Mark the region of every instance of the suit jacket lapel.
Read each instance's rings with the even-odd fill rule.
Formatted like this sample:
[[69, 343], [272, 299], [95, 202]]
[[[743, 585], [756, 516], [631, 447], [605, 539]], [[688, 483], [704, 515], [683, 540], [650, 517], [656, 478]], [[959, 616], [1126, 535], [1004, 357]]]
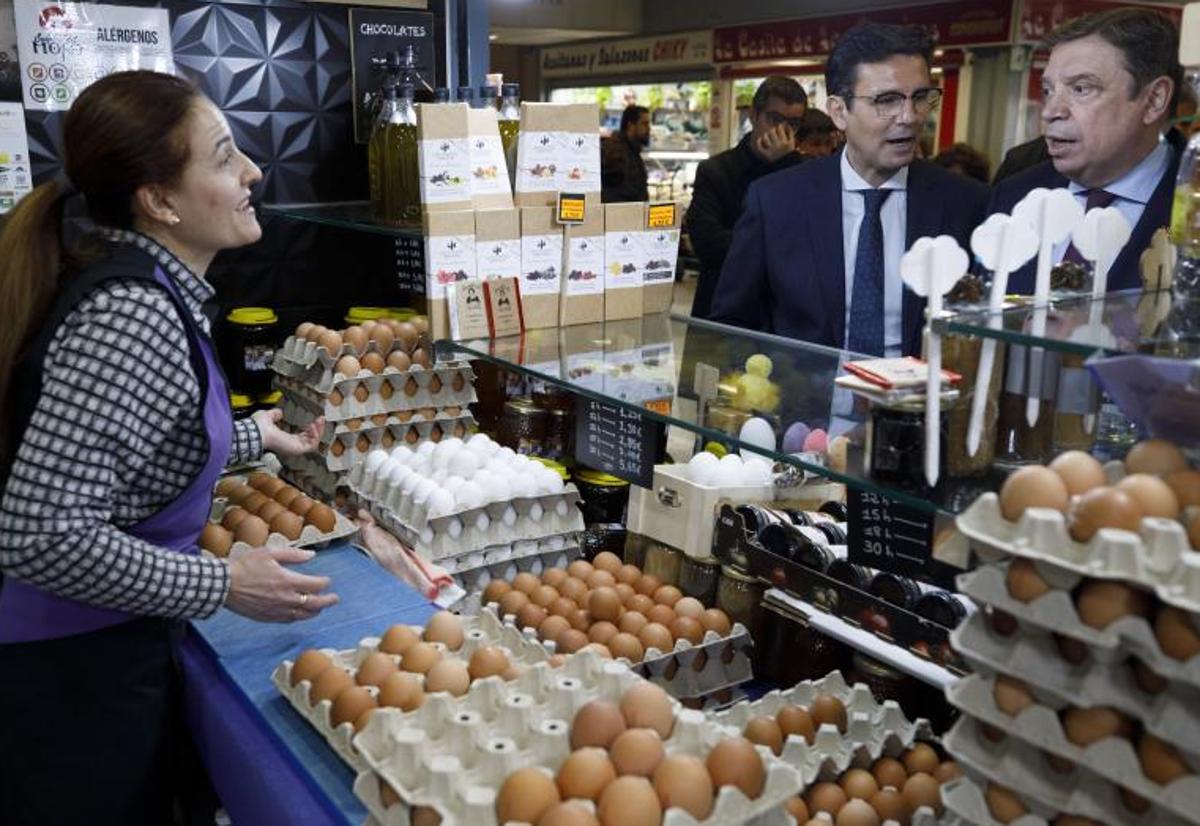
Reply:
[[1113, 290], [1138, 288], [1142, 286], [1140, 259], [1143, 252], [1149, 247], [1154, 233], [1160, 228], [1170, 224], [1174, 190], [1181, 154], [1176, 148], [1171, 146], [1172, 159], [1163, 177], [1156, 187], [1129, 239], [1114, 263], [1110, 275], [1108, 289]]
[[845, 345], [845, 288], [846, 282], [842, 219], [842, 184], [840, 172], [840, 155], [834, 155], [827, 158], [808, 162], [821, 165], [820, 173], [814, 183], [814, 191], [809, 195], [811, 207], [809, 228], [814, 256], [812, 263], [818, 283], [823, 307], [828, 308], [825, 326], [831, 345], [839, 348]]
[[[908, 181], [905, 250], [910, 249], [919, 238], [936, 236], [942, 224], [943, 195], [932, 190], [930, 179], [925, 174], [920, 160], [913, 162], [909, 169]], [[903, 290], [902, 313], [903, 337], [903, 352], [909, 355], [918, 355], [921, 350], [921, 331], [924, 319], [925, 300], [904, 286]]]

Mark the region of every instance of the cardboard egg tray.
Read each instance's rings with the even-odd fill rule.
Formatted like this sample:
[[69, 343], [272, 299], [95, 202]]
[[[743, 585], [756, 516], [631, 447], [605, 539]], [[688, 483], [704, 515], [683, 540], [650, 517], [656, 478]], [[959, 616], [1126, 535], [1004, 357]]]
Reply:
[[320, 458], [318, 454], [312, 453], [299, 456], [289, 456], [281, 457], [282, 469], [280, 475], [293, 485], [314, 498], [333, 499], [339, 488], [343, 485], [344, 473], [330, 470]]
[[[300, 536], [294, 541], [279, 533], [271, 532], [264, 544], [268, 547], [297, 547], [313, 549], [321, 549], [335, 543], [355, 536], [358, 531], [357, 525], [342, 514], [334, 507], [335, 527], [333, 531], [327, 533], [321, 531], [311, 524], [305, 523]], [[209, 518], [211, 522], [220, 523], [230, 503], [223, 497], [214, 497]], [[253, 547], [244, 542], [235, 541], [231, 547], [230, 552], [248, 550]], [[236, 478], [245, 483], [247, 476], [238, 474], [231, 474], [221, 478]], [[302, 492], [309, 493], [301, 488]]]
[[[694, 645], [685, 639], [676, 640], [672, 651], [662, 652], [654, 648], [647, 649], [641, 663], [631, 663], [623, 658], [617, 659], [646, 679], [659, 685], [672, 696], [678, 698], [697, 698], [738, 685], [753, 678], [752, 661], [753, 640], [746, 628], [735, 622], [728, 636], [722, 637], [715, 632], [707, 631], [700, 645]], [[481, 612], [500, 617], [500, 606], [496, 603], [488, 603]], [[517, 618], [511, 614], [503, 616], [503, 622], [516, 626]], [[524, 628], [523, 633], [536, 639], [536, 629]], [[549, 651], [556, 651], [555, 642], [545, 642]]]
[[[575, 713], [585, 703], [599, 698], [617, 702], [625, 690], [641, 679], [622, 663], [602, 659], [593, 652], [580, 652], [556, 670], [547, 664], [530, 668], [519, 679], [506, 684], [495, 678], [476, 681], [450, 717], [426, 705], [407, 714], [392, 709], [374, 715], [355, 741], [364, 759], [399, 795], [404, 802], [435, 807], [446, 823], [498, 825], [494, 810], [495, 795], [505, 778], [516, 769], [534, 765], [553, 773], [570, 753], [569, 732]], [[713, 813], [703, 824], [740, 824], [775, 811], [800, 785], [799, 773], [763, 748], [759, 748], [768, 772], [763, 793], [753, 801], [731, 786], [720, 788]], [[687, 753], [703, 757], [726, 733], [708, 724], [703, 713], [676, 708], [675, 727], [665, 744], [667, 754]], [[696, 819], [675, 808], [664, 816], [666, 826], [692, 826]], [[364, 800], [372, 815], [387, 825], [386, 812], [371, 808], [372, 801]]]
[[988, 564], [958, 577], [959, 592], [981, 603], [996, 607], [1014, 616], [1024, 633], [1028, 627], [1064, 635], [1088, 644], [1092, 658], [1101, 662], [1116, 663], [1133, 654], [1162, 677], [1200, 687], [1200, 654], [1183, 663], [1165, 655], [1156, 640], [1150, 622], [1138, 616], [1123, 616], [1101, 631], [1083, 623], [1068, 592], [1054, 589], [1029, 603], [1020, 602], [1009, 595], [1005, 583], [1007, 565]]
[[[314, 706], [309, 699], [310, 682], [305, 680], [292, 687], [290, 680], [293, 661], [286, 660], [273, 671], [272, 680], [277, 689], [302, 716], [320, 733], [335, 752], [352, 768], [362, 772], [367, 766], [352, 742], [355, 732], [349, 722], [335, 728], [330, 721], [331, 701], [323, 700]], [[475, 618], [461, 617], [465, 640], [459, 651], [449, 652], [439, 643], [433, 643], [446, 657], [467, 662], [474, 651], [481, 646], [490, 645], [504, 649], [512, 662], [526, 667], [545, 662], [548, 656], [545, 648], [536, 642], [532, 642], [518, 632], [495, 621], [494, 617], [481, 616]], [[362, 640], [355, 649], [344, 650], [320, 649], [352, 675], [364, 658], [378, 648], [380, 637], [369, 637]], [[454, 704], [455, 698], [444, 692], [427, 695], [423, 708], [443, 707]], [[367, 686], [368, 692], [377, 696], [377, 689]], [[421, 634], [423, 627], [413, 626], [414, 630]]]
[[[289, 401], [310, 411], [313, 416], [322, 415], [330, 422], [356, 418], [366, 418], [374, 415], [454, 408], [465, 408], [476, 401], [474, 386], [467, 384], [463, 390], [455, 392], [445, 386], [435, 394], [422, 389], [422, 381], [431, 382], [430, 372], [417, 367], [410, 377], [415, 384], [409, 386], [406, 378], [403, 392], [392, 391], [388, 397], [383, 396], [390, 391], [382, 391], [383, 376], [376, 377], [378, 382], [368, 382], [366, 400], [361, 400], [354, 393], [357, 387], [353, 387], [339, 399], [333, 394], [322, 394], [296, 380], [277, 376], [273, 382]], [[372, 384], [379, 384], [379, 392], [372, 392]], [[387, 380], [390, 386], [396, 379], [392, 378]], [[407, 390], [415, 390], [411, 396]]]
[[[1036, 800], [1020, 795], [1029, 813], [1007, 824], [997, 820], [990, 814], [983, 791], [990, 779], [964, 766], [965, 775], [942, 786], [942, 797], [945, 810], [941, 822], [945, 826], [963, 824], [976, 824], [980, 826], [1049, 826], [1061, 812]], [[1161, 820], [1155, 821], [1157, 826], [1163, 826]]]
[[[993, 698], [994, 678], [972, 675], [947, 688], [947, 700], [979, 722], [989, 724], [1035, 748], [1069, 760], [1099, 777], [1121, 786], [1184, 818], [1200, 811], [1200, 774], [1180, 778], [1164, 788], [1144, 776], [1132, 741], [1112, 736], [1083, 749], [1068, 740], [1057, 712], [1072, 703], [1055, 701], [1031, 687], [1037, 702], [1014, 718], [997, 708]], [[1190, 741], [1190, 750], [1183, 747], [1187, 741], [1172, 736], [1173, 742], [1187, 761], [1194, 765], [1198, 763], [1195, 752], [1200, 742]], [[1038, 763], [1040, 771], [1046, 772], [1045, 760]]]
[[[1048, 809], [1081, 815], [1104, 823], [1113, 822], [1114, 814], [1125, 813], [1140, 824], [1152, 820], [1173, 826], [1194, 822], [1195, 805], [1181, 816], [1174, 808], [1180, 801], [1176, 799], [1184, 784], [1192, 785], [1197, 778], [1181, 779], [1166, 791], [1171, 799], [1166, 801], [1163, 795], [1144, 794], [1138, 790], [1142, 777], [1140, 769], [1135, 769], [1138, 779], [1124, 778], [1116, 781], [1150, 801], [1151, 810], [1137, 817], [1123, 805], [1117, 784], [1080, 765], [1066, 773], [1060, 773], [1051, 767], [1041, 749], [1017, 737], [1010, 736], [995, 744], [983, 738], [978, 721], [969, 716], [961, 716], [946, 736], [943, 743], [964, 768], [976, 775], [983, 775], [1017, 792], [1027, 801], [1036, 801]], [[1096, 757], [1109, 757], [1120, 744], [1107, 740], [1092, 746], [1089, 750]]]
[[1149, 517], [1142, 519], [1140, 534], [1114, 529], [1102, 529], [1086, 544], [1071, 539], [1064, 514], [1050, 509], [1028, 508], [1016, 524], [1005, 520], [1001, 514], [998, 493], [985, 493], [956, 519], [958, 529], [971, 540], [975, 550], [985, 561], [998, 561], [1010, 556], [1020, 556], [1092, 578], [1117, 579], [1140, 585], [1155, 592], [1161, 601], [1200, 614], [1200, 554], [1190, 549], [1185, 527], [1177, 520]]
[[[328, 468], [333, 471], [345, 472], [364, 462], [369, 452], [378, 448], [386, 449], [403, 444], [411, 447], [425, 441], [440, 441], [441, 435], [434, 439], [435, 429], [447, 437], [454, 436], [461, 438], [469, 435], [476, 423], [472, 414], [465, 410], [455, 416], [439, 416], [430, 420], [416, 417], [407, 423], [395, 423], [380, 427], [362, 428], [356, 431], [339, 428], [328, 441], [323, 443], [320, 455]], [[341, 456], [335, 453], [335, 444], [340, 444]]]
[[1073, 666], [1061, 657], [1052, 637], [1046, 632], [1029, 631], [1005, 637], [991, 630], [984, 614], [977, 612], [955, 630], [951, 638], [952, 646], [964, 656], [974, 671], [988, 677], [1006, 673], [1025, 682], [1032, 688], [1037, 687], [1057, 701], [1085, 707], [1110, 706], [1140, 721], [1148, 731], [1166, 741], [1181, 744], [1200, 744], [1200, 691], [1180, 683], [1170, 683], [1167, 689], [1154, 696], [1137, 687], [1131, 666], [1126, 662], [1085, 664]]
[[[335, 359], [331, 359], [320, 349], [319, 356], [308, 368], [278, 352], [271, 367], [280, 379], [280, 384], [309, 390], [313, 395], [324, 396], [330, 394], [336, 389], [349, 398], [359, 386], [365, 385], [371, 395], [387, 402], [399, 396], [411, 401], [420, 398], [438, 398], [455, 399], [463, 397], [473, 391], [474, 374], [467, 362], [439, 362], [428, 368], [415, 364], [403, 371], [390, 366], [377, 373], [364, 369], [352, 376], [334, 372]], [[349, 349], [344, 346], [342, 355], [351, 355]], [[445, 404], [456, 404], [456, 400]]]
[[[450, 423], [450, 427], [442, 426], [446, 435], [459, 435], [452, 432], [454, 423], [462, 423], [465, 430], [473, 429], [476, 423], [468, 408], [452, 406], [448, 408], [423, 408], [416, 411], [403, 410], [378, 413], [368, 417], [326, 421], [320, 442], [328, 447], [337, 437], [347, 434], [356, 435], [376, 430], [382, 435], [383, 430], [391, 427], [395, 444], [402, 444], [406, 441], [399, 437], [406, 434], [405, 430], [394, 429], [427, 422]], [[301, 402], [291, 395], [285, 395], [281, 405], [284, 421], [296, 427], [306, 427], [321, 414], [313, 406]], [[344, 445], [349, 448], [355, 445], [356, 440], [352, 439]], [[408, 443], [414, 443], [421, 440], [417, 439]]]
[[570, 562], [583, 557], [577, 534], [567, 534], [539, 540], [513, 543], [438, 561], [438, 565], [451, 574], [467, 595], [455, 605], [455, 609], [468, 614], [477, 614], [481, 609], [482, 592], [488, 583], [495, 579], [510, 580], [522, 571], [540, 575], [542, 571], [554, 567], [566, 567]]

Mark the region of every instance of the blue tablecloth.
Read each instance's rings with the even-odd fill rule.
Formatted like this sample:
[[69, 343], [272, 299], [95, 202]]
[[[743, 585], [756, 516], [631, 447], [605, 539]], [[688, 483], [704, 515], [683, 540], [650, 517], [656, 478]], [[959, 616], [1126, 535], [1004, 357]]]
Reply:
[[310, 562], [296, 568], [306, 573], [329, 576], [341, 602], [312, 620], [290, 624], [258, 624], [224, 609], [209, 620], [194, 622], [180, 652], [185, 675], [189, 726], [221, 800], [236, 826], [286, 822], [290, 824], [360, 824], [368, 813], [352, 793], [353, 773], [276, 690], [270, 679], [276, 665], [309, 647], [353, 648], [362, 637], [379, 634], [394, 623], [423, 624], [436, 609], [427, 599], [380, 568], [359, 550], [343, 544], [322, 551]]

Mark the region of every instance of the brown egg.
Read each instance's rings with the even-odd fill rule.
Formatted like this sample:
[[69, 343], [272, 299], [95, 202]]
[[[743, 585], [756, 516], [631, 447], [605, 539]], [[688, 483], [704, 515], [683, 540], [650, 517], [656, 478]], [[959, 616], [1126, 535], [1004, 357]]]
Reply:
[[499, 603], [501, 616], [516, 615], [522, 607], [529, 603], [529, 599], [527, 595], [519, 590], [513, 589], [501, 596]]
[[568, 617], [578, 609], [578, 605], [573, 600], [563, 596], [560, 596], [552, 602], [549, 608], [549, 614], [556, 615], [564, 618]]
[[278, 505], [279, 511], [271, 520], [269, 526], [271, 531], [282, 535], [292, 542], [299, 539], [305, 523], [302, 518]]
[[717, 787], [728, 785], [737, 786], [749, 799], [755, 799], [761, 794], [765, 781], [765, 769], [762, 759], [750, 741], [740, 737], [732, 737], [721, 740], [709, 753], [706, 759], [706, 767]]
[[306, 680], [311, 681], [322, 671], [326, 668], [333, 665], [332, 659], [321, 651], [313, 649], [307, 649], [297, 656], [290, 673], [290, 683], [293, 687]]
[[329, 403], [334, 407], [340, 407], [344, 401], [344, 396], [340, 390], [336, 388], [330, 391], [328, 398]]
[[427, 642], [437, 642], [443, 644], [449, 651], [456, 651], [463, 645], [464, 635], [461, 619], [456, 615], [448, 611], [439, 611], [428, 620], [422, 638]]
[[583, 705], [576, 714], [572, 723], [570, 734], [570, 742], [572, 749], [595, 747], [607, 749], [619, 734], [627, 729], [626, 721], [619, 708], [612, 703], [600, 700], [594, 700]]
[[260, 491], [255, 490], [245, 496], [239, 504], [252, 514], [256, 514], [260, 508], [271, 500], [264, 494]]
[[573, 628], [582, 632], [586, 633], [591, 624], [591, 618], [590, 613], [584, 609], [578, 609], [573, 612], [567, 618]]
[[370, 395], [370, 390], [367, 384], [364, 382], [356, 387], [353, 394], [356, 400], [364, 404], [368, 399]]
[[809, 711], [817, 728], [825, 724], [835, 725], [841, 733], [845, 734], [848, 723], [846, 708], [840, 699], [831, 695], [817, 695], [810, 706]]
[[1066, 513], [1069, 498], [1067, 486], [1061, 477], [1052, 470], [1041, 466], [1032, 465], [1020, 468], [1009, 475], [1001, 487], [999, 498], [1003, 518], [1013, 522], [1018, 521], [1026, 509], [1031, 507], [1046, 508]]
[[630, 611], [638, 613], [645, 616], [655, 607], [655, 604], [649, 596], [635, 593], [625, 606]]
[[814, 816], [819, 812], [825, 812], [834, 817], [848, 801], [844, 790], [838, 784], [831, 782], [819, 782], [812, 786], [808, 791], [806, 798], [807, 806]]
[[571, 628], [569, 621], [564, 616], [552, 615], [546, 618], [538, 627], [538, 633], [540, 638], [544, 641], [556, 642], [560, 634]]
[[605, 787], [616, 779], [617, 771], [605, 750], [594, 747], [585, 747], [572, 752], [561, 765], [556, 778], [557, 786], [562, 799], [576, 798], [597, 801]]
[[581, 581], [586, 582], [586, 578], [595, 570], [591, 563], [581, 559], [573, 560], [568, 566], [567, 569], [569, 575]]
[[868, 801], [878, 814], [881, 820], [893, 820], [901, 824], [907, 824], [911, 815], [903, 795], [895, 788], [888, 787], [880, 789], [872, 795]]
[[1104, 826], [1101, 822], [1085, 817], [1073, 815], [1060, 815], [1052, 821], [1053, 826]]
[[411, 673], [398, 672], [389, 676], [380, 687], [379, 702], [381, 706], [397, 708], [405, 712], [416, 710], [423, 705], [425, 698], [424, 690], [419, 679]]
[[1082, 451], [1075, 450], [1062, 453], [1050, 463], [1049, 468], [1057, 473], [1062, 479], [1070, 495], [1074, 496], [1107, 484], [1107, 478], [1102, 464], [1097, 459]]
[[1187, 461], [1180, 449], [1169, 441], [1161, 439], [1148, 439], [1133, 446], [1125, 457], [1125, 468], [1128, 473], [1145, 473], [1162, 476], [1187, 468]]
[[[1009, 716], [1016, 717], [1025, 709], [1038, 703], [1024, 682], [1006, 675], [996, 675], [993, 691], [993, 697], [997, 708]], [[923, 767], [916, 770], [927, 770]]]
[[650, 622], [641, 629], [638, 635], [639, 640], [647, 650], [655, 649], [664, 654], [672, 652], [674, 639], [666, 626], [657, 622]]
[[1200, 506], [1200, 472], [1189, 468], [1171, 472], [1165, 476], [1164, 480], [1176, 496], [1181, 508]]
[[808, 823], [810, 819], [807, 805], [801, 797], [795, 796], [785, 801], [785, 808], [788, 813], [795, 821], [798, 826]]
[[395, 350], [388, 354], [385, 362], [386, 366], [394, 369], [400, 372], [406, 372], [412, 367], [412, 361], [408, 353], [399, 350]]
[[678, 617], [687, 617], [697, 621], [701, 621], [705, 610], [703, 604], [698, 600], [692, 597], [682, 597], [672, 605]]
[[1138, 755], [1144, 774], [1153, 782], [1166, 787], [1180, 777], [1195, 773], [1175, 747], [1146, 732], [1140, 740], [1138, 747]]
[[315, 507], [317, 503], [306, 495], [302, 494], [291, 501], [288, 507], [291, 512], [295, 513], [303, 518]]
[[245, 543], [253, 547], [259, 547], [264, 545], [269, 535], [269, 526], [259, 517], [252, 515], [246, 515], [239, 523], [234, 532], [234, 536], [237, 541]]
[[483, 594], [483, 602], [485, 605], [498, 602], [503, 595], [512, 589], [510, 584], [507, 581], [499, 579], [492, 579], [485, 588]]
[[616, 583], [615, 577], [609, 572], [597, 569], [588, 574], [584, 581], [590, 589], [594, 589], [604, 587], [612, 588]]
[[418, 365], [427, 370], [432, 368], [432, 359], [427, 351], [422, 348], [417, 348], [412, 353], [412, 360], [414, 365]]
[[541, 585], [540, 581], [534, 574], [527, 572], [521, 572], [514, 577], [512, 583], [514, 589], [529, 596]]
[[306, 523], [310, 524], [317, 528], [321, 533], [330, 533], [336, 529], [336, 520], [335, 513], [331, 507], [319, 502], [314, 502], [307, 512], [304, 516]]
[[1159, 477], [1142, 473], [1128, 475], [1116, 485], [1116, 489], [1128, 494], [1140, 507], [1146, 516], [1176, 519], [1180, 513], [1180, 503], [1172, 488]]
[[591, 651], [602, 658], [609, 660], [613, 659], [613, 655], [606, 645], [596, 643], [590, 643], [579, 650], [581, 653]]
[[651, 597], [663, 584], [659, 578], [653, 575], [647, 574], [643, 574], [636, 583], [633, 583], [636, 590], [641, 594]]
[[635, 776], [619, 777], [606, 787], [600, 798], [598, 810], [599, 819], [602, 826], [659, 826], [662, 819], [662, 807], [654, 788], [646, 778]]
[[226, 496], [230, 503], [240, 505], [254, 493], [259, 492], [247, 485], [239, 483], [228, 492]]
[[[613, 636], [606, 644], [614, 658], [624, 658], [635, 664], [641, 662], [644, 656], [644, 647], [636, 636], [630, 633], [622, 632]], [[635, 614], [631, 616], [641, 616]]]
[[693, 755], [678, 754], [664, 758], [653, 774], [653, 785], [664, 810], [674, 807], [679, 807], [701, 821], [706, 820], [712, 812], [715, 797], [713, 782], [703, 762]]
[[676, 587], [672, 585], [663, 585], [655, 591], [652, 597], [656, 603], [672, 607], [683, 597], [682, 592]]
[[[412, 316], [408, 323], [421, 335], [426, 335], [429, 330], [428, 320], [426, 316], [422, 315]], [[399, 335], [399, 331], [397, 328], [397, 335]]]
[[611, 759], [618, 775], [636, 775], [650, 778], [665, 756], [662, 740], [654, 730], [646, 728], [629, 728], [615, 738], [610, 748]]
[[395, 341], [399, 343], [401, 348], [407, 352], [411, 352], [416, 346], [418, 339], [418, 331], [416, 327], [409, 322], [400, 322], [392, 327], [395, 337]]
[[531, 602], [536, 605], [543, 608], [548, 608], [555, 601], [559, 598], [558, 590], [548, 585], [539, 585], [529, 594]]
[[220, 525], [210, 523], [205, 525], [198, 540], [199, 546], [218, 557], [224, 557], [228, 556], [234, 537], [231, 531]]
[[303, 495], [298, 489], [290, 486], [286, 486], [275, 494], [275, 501], [284, 507], [289, 508], [293, 501], [298, 497]]
[[387, 654], [402, 655], [413, 645], [420, 641], [418, 634], [409, 626], [401, 624], [390, 626], [382, 637], [379, 646], [379, 650]]
[[1133, 733], [1133, 725], [1129, 717], [1110, 707], [1098, 706], [1090, 708], [1070, 708], [1063, 713], [1062, 718], [1065, 735], [1074, 744], [1084, 747], [1111, 737], [1131, 738]]
[[586, 647], [590, 642], [585, 632], [576, 627], [572, 627], [560, 633], [556, 641], [557, 648], [566, 654], [576, 653]]
[[361, 357], [360, 362], [363, 369], [373, 374], [378, 374], [383, 372], [386, 366], [386, 362], [383, 356], [375, 352], [369, 352]]
[[281, 513], [291, 513], [276, 501], [272, 499], [265, 502], [257, 509], [256, 514], [260, 518], [269, 524]]
[[377, 706], [377, 700], [362, 686], [351, 686], [339, 692], [333, 702], [330, 713], [331, 722], [335, 728], [345, 723], [353, 723], [367, 711]]
[[1164, 654], [1176, 660], [1186, 661], [1200, 653], [1200, 630], [1190, 614], [1174, 606], [1161, 606], [1155, 621], [1155, 636]]
[[360, 361], [357, 357], [350, 355], [346, 355], [337, 360], [334, 369], [335, 375], [339, 375], [343, 377], [350, 378], [357, 376], [362, 371], [362, 365]]
[[595, 620], [612, 622], [616, 622], [620, 617], [623, 611], [620, 597], [612, 587], [601, 586], [595, 589], [588, 596], [587, 607], [591, 615]]
[[328, 450], [333, 456], [338, 457], [342, 456], [346, 451], [346, 443], [338, 436], [338, 440], [333, 442]]
[[701, 621], [707, 631], [712, 631], [721, 637], [726, 637], [731, 633], [732, 627], [731, 623], [727, 615], [719, 609], [714, 608], [706, 610]]
[[923, 773], [931, 775], [935, 772], [940, 762], [937, 753], [928, 743], [916, 742], [908, 749], [904, 753], [901, 759], [907, 772], [911, 776], [918, 773]]
[[546, 609], [531, 602], [529, 602], [518, 611], [516, 616], [517, 626], [521, 628], [528, 628], [537, 629], [545, 618], [549, 615]]
[[1121, 793], [1121, 798], [1122, 802], [1126, 808], [1135, 813], [1141, 814], [1146, 812], [1150, 807], [1150, 802], [1128, 790], [1122, 788]]
[[780, 708], [776, 715], [776, 719], [785, 740], [789, 736], [796, 736], [804, 739], [806, 743], [811, 745], [815, 738], [815, 724], [807, 710], [798, 706], [787, 705]]
[[376, 651], [367, 655], [359, 665], [355, 675], [355, 682], [361, 686], [369, 685], [379, 687], [392, 674], [398, 672], [398, 667], [392, 656]]
[[900, 761], [891, 757], [879, 757], [872, 766], [872, 773], [881, 789], [889, 787], [899, 790], [903, 788], [904, 783], [908, 777], [908, 772]]
[[637, 566], [630, 564], [624, 564], [618, 571], [613, 572], [618, 583], [628, 584], [635, 587], [641, 577], [641, 571]]
[[1169, 687], [1170, 682], [1152, 670], [1142, 661], [1134, 659], [1131, 663], [1135, 682], [1142, 691], [1152, 695], [1160, 694]]
[[349, 345], [355, 354], [360, 354], [365, 350], [368, 339], [366, 332], [358, 325], [349, 327], [343, 331], [342, 336], [344, 344]]
[[554, 567], [545, 570], [541, 577], [542, 583], [558, 589], [561, 585], [569, 576], [565, 569]]
[[684, 639], [694, 645], [698, 645], [702, 642], [704, 634], [704, 628], [698, 621], [692, 618], [679, 616], [670, 624], [669, 629], [672, 634], [677, 640]]
[[1189, 543], [1192, 549], [1200, 550], [1200, 508], [1192, 508], [1190, 515], [1186, 517], [1185, 521]]
[[767, 716], [756, 716], [749, 720], [744, 727], [743, 734], [747, 739], [756, 744], [765, 746], [777, 755], [782, 754], [784, 736], [780, 726], [774, 718]]
[[585, 603], [588, 593], [588, 589], [585, 583], [580, 579], [573, 577], [569, 577], [558, 589], [562, 596], [575, 602], [577, 606]]
[[870, 803], [861, 799], [855, 799], [847, 802], [838, 813], [835, 819], [835, 826], [880, 826], [880, 816]]
[[508, 656], [504, 650], [498, 647], [490, 646], [481, 646], [473, 652], [469, 661], [468, 671], [471, 679], [476, 680], [504, 674], [509, 668], [511, 664]]
[[1124, 491], [1109, 487], [1099, 487], [1073, 500], [1068, 518], [1070, 534], [1077, 542], [1089, 542], [1101, 528], [1112, 528], [1137, 532], [1144, 512], [1136, 500]]
[[569, 800], [556, 804], [546, 811], [538, 821], [537, 826], [599, 826], [600, 823], [585, 804], [577, 800]]
[[619, 632], [618, 628], [613, 623], [601, 620], [592, 624], [587, 633], [588, 638], [591, 642], [606, 646], [609, 641], [612, 637], [616, 636]]
[[325, 700], [333, 700], [341, 691], [352, 686], [353, 681], [350, 675], [338, 665], [334, 664], [329, 666], [321, 671], [313, 678], [309, 694], [311, 704], [315, 705]]
[[1062, 659], [1072, 665], [1081, 665], [1090, 659], [1090, 653], [1086, 644], [1078, 640], [1061, 635], [1055, 634], [1054, 638], [1056, 646]]
[[963, 771], [959, 765], [954, 760], [947, 760], [940, 763], [934, 774], [935, 779], [941, 784], [945, 784], [959, 777], [963, 776]]
[[386, 353], [391, 350], [395, 337], [393, 329], [389, 326], [385, 324], [378, 324], [369, 333], [370, 338], [376, 345], [379, 352]]
[[451, 659], [441, 659], [432, 666], [425, 675], [425, 690], [430, 693], [445, 692], [457, 697], [466, 694], [472, 681], [467, 666], [460, 661]]
[[341, 335], [335, 331], [329, 330], [324, 330], [317, 340], [317, 346], [325, 350], [331, 356], [336, 355], [342, 349], [343, 340]]
[[420, 388], [415, 379], [411, 377], [404, 383], [403, 390], [406, 396], [410, 397], [414, 397]]
[[1008, 592], [1015, 599], [1024, 603], [1032, 602], [1050, 591], [1051, 587], [1041, 575], [1033, 561], [1019, 557], [1012, 560], [1009, 564], [1005, 579]]
[[401, 666], [406, 672], [421, 674], [425, 674], [441, 659], [441, 655], [437, 648], [428, 643], [418, 642], [409, 647], [402, 657]]
[[620, 631], [624, 633], [636, 636], [645, 626], [649, 622], [644, 615], [632, 610], [628, 610], [622, 615], [617, 624]]
[[848, 798], [852, 799], [869, 800], [879, 789], [878, 783], [870, 771], [859, 768], [852, 768], [843, 773], [840, 783]]
[[993, 818], [1002, 823], [1010, 823], [1028, 814], [1028, 809], [1017, 795], [1009, 789], [994, 783], [989, 783], [985, 792], [985, 800], [989, 811]]
[[536, 824], [547, 811], [560, 802], [560, 798], [557, 786], [549, 774], [538, 768], [528, 767], [520, 769], [509, 775], [501, 786], [496, 799], [496, 812], [498, 821], [502, 824], [512, 821]]
[[668, 606], [661, 604], [656, 604], [646, 612], [646, 616], [649, 621], [653, 623], [657, 623], [668, 627], [673, 623], [676, 618], [674, 611]]
[[599, 570], [606, 571], [611, 574], [615, 575], [623, 566], [622, 560], [617, 555], [607, 551], [601, 551], [592, 561], [593, 567]]
[[942, 811], [942, 806], [939, 783], [929, 774], [922, 771], [911, 775], [900, 790], [911, 811], [915, 813], [920, 807], [925, 806], [932, 808], [936, 814], [940, 815]]
[[1131, 615], [1149, 618], [1151, 607], [1151, 599], [1149, 593], [1118, 582], [1097, 580], [1087, 581], [1080, 587], [1076, 601], [1076, 606], [1080, 619], [1086, 624], [1097, 629], [1105, 629], [1113, 622], [1123, 617]]

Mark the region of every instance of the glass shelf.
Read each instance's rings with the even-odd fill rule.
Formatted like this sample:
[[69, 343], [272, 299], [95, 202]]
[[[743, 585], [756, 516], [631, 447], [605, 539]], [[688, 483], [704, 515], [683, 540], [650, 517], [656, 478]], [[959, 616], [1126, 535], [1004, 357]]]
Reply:
[[287, 204], [259, 205], [259, 210], [265, 215], [309, 222], [346, 229], [403, 238], [423, 238], [423, 230], [419, 224], [397, 225], [382, 221], [373, 216], [370, 203], [364, 201], [310, 204]]
[[1135, 353], [1182, 358], [1196, 358], [1198, 339], [1194, 338], [1191, 348], [1179, 342], [1177, 333], [1192, 327], [1191, 337], [1200, 323], [1200, 301], [1175, 299], [1170, 290], [1147, 291], [1132, 290], [1109, 293], [1096, 301], [1089, 295], [1054, 298], [1046, 306], [1045, 336], [1033, 336], [1032, 328], [1037, 307], [1029, 297], [1019, 297], [1020, 304], [992, 313], [985, 309], [962, 312], [947, 318], [943, 323], [949, 333], [996, 339], [1007, 343], [1034, 347], [1087, 357], [1097, 353], [1109, 355]]
[[[790, 464], [805, 473], [880, 494], [925, 512], [953, 515], [965, 509], [980, 493], [997, 488], [1002, 472], [974, 479], [946, 479], [933, 490], [906, 490], [871, 479], [864, 466], [867, 410], [852, 395], [833, 384], [846, 362], [863, 357], [825, 347], [679, 316], [653, 315], [638, 319], [532, 331], [506, 338], [437, 342], [438, 356], [479, 359], [562, 388], [576, 395], [636, 411], [646, 418], [682, 428], [698, 435], [697, 446], [712, 440]], [[789, 454], [748, 444], [736, 438], [742, 422], [751, 415], [762, 415], [772, 423], [778, 445], [788, 426], [797, 421], [848, 438], [845, 461], [832, 468], [816, 453]], [[771, 359], [770, 381], [744, 377], [746, 360], [757, 353]]]

